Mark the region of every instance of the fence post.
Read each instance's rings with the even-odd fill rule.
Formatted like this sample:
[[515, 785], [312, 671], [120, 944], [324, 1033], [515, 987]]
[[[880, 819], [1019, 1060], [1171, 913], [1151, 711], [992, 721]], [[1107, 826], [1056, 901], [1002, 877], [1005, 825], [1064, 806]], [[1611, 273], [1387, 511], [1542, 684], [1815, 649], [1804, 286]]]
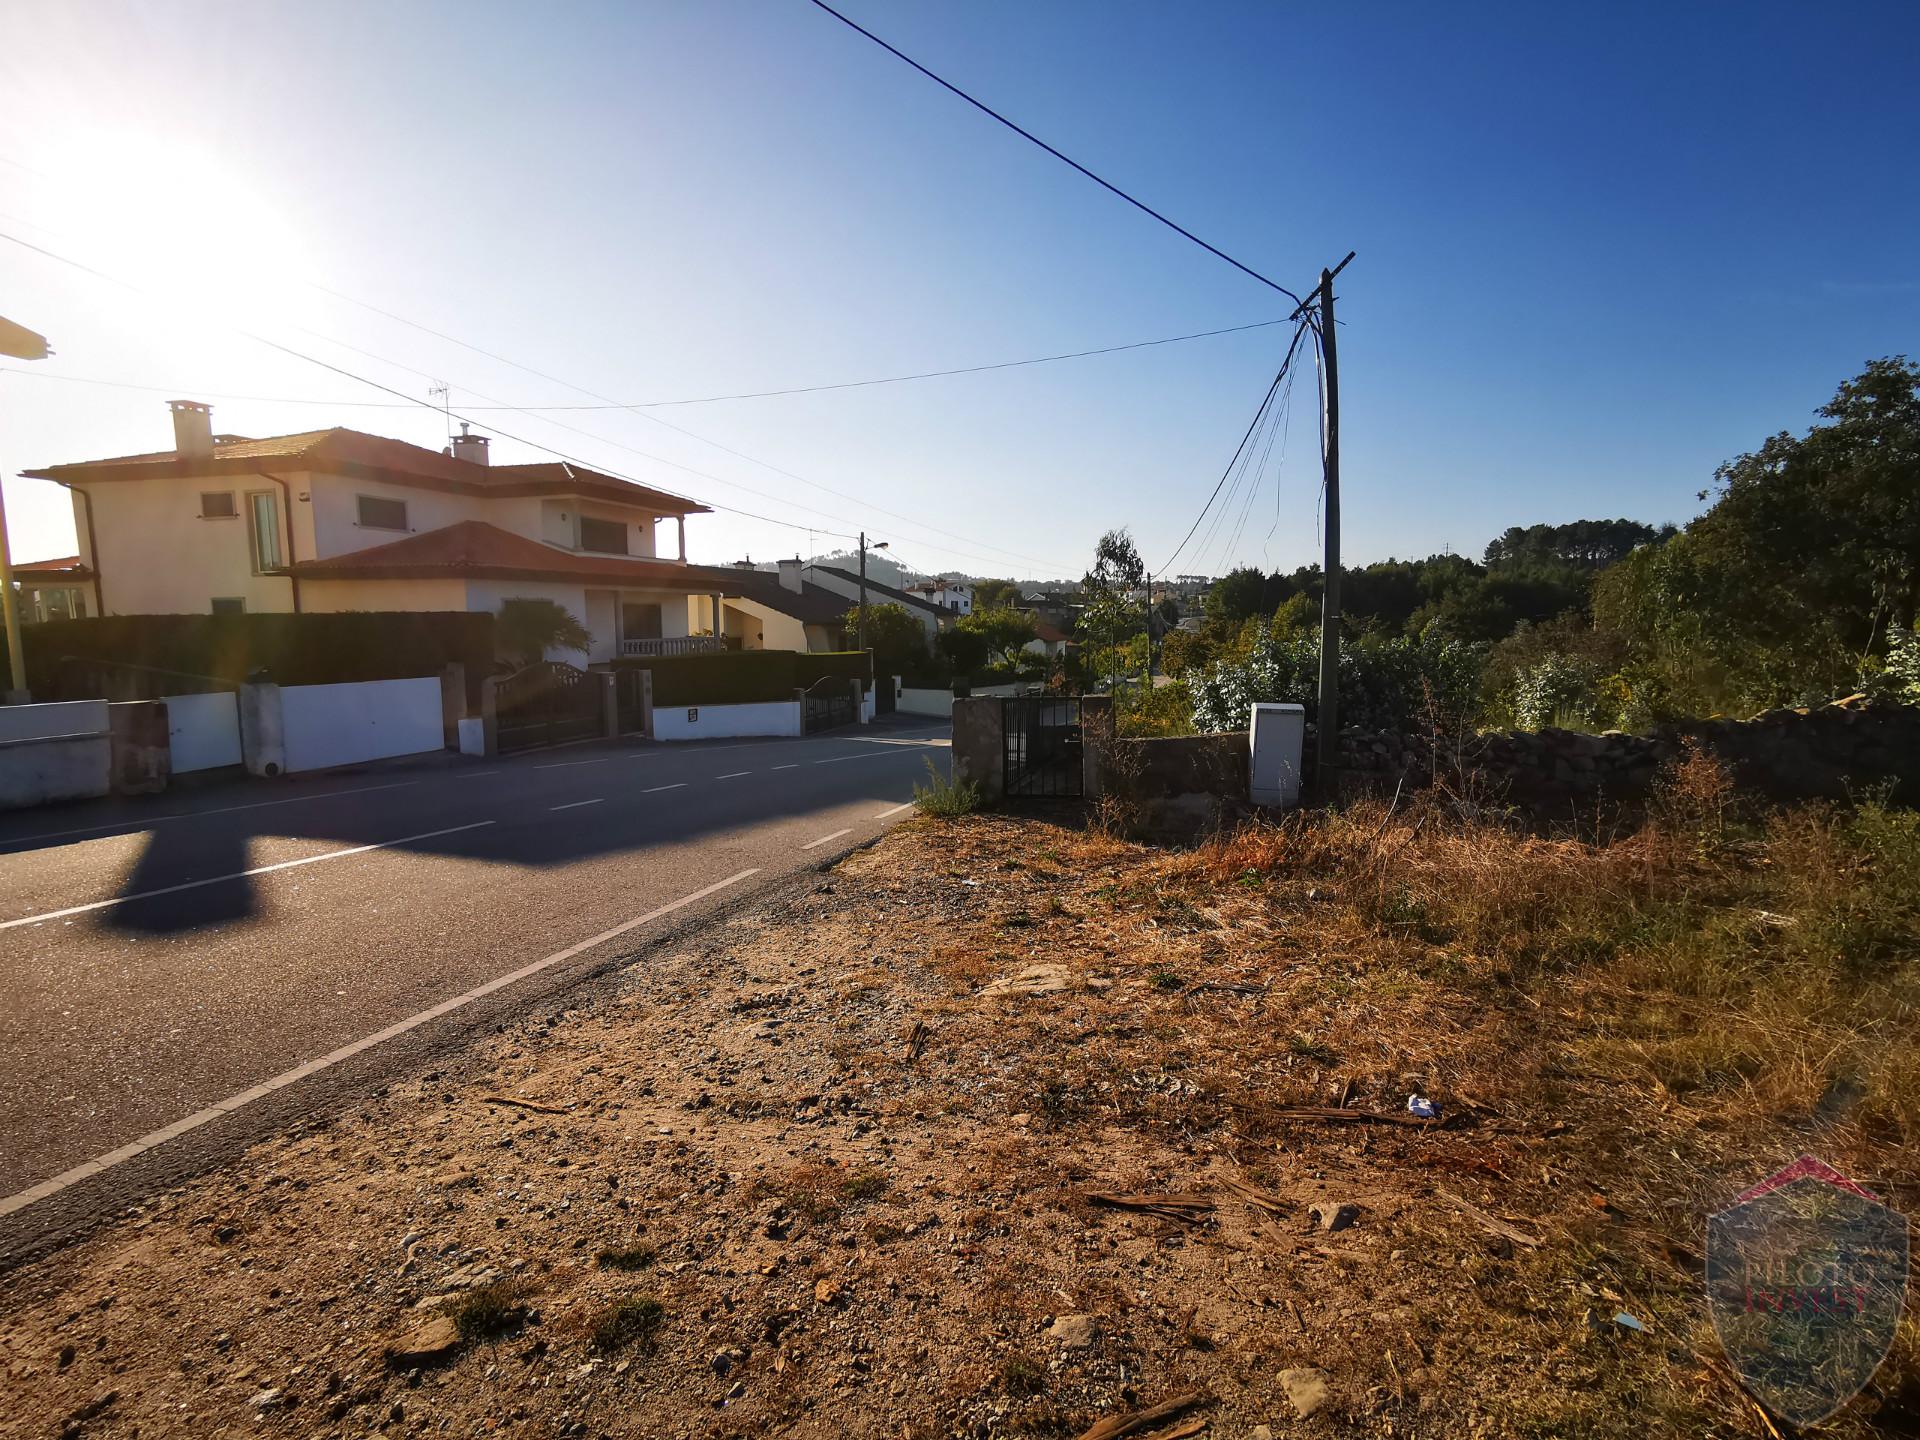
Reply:
[[501, 676], [487, 676], [482, 683], [482, 705], [483, 753], [488, 758], [497, 757], [498, 751], [497, 692]]
[[959, 782], [972, 782], [980, 787], [983, 799], [992, 803], [1003, 798], [1005, 789], [1004, 706], [1000, 697], [959, 697], [954, 700], [952, 713], [951, 765], [953, 778]]
[[861, 724], [869, 723], [866, 711], [866, 684], [861, 680], [856, 678], [851, 681], [853, 708], [856, 723]]
[[603, 717], [603, 731], [606, 738], [617, 738], [620, 732], [619, 723], [616, 678], [612, 670], [591, 672], [599, 681], [601, 693]]
[[448, 662], [440, 675], [443, 730], [446, 748], [458, 750], [458, 734], [459, 722], [466, 714], [465, 665], [461, 662]]
[[112, 758], [111, 783], [115, 794], [149, 794], [166, 790], [171, 774], [171, 752], [168, 708], [164, 701], [110, 702], [108, 706]]
[[643, 735], [650, 740], [654, 738], [654, 708], [652, 671], [650, 667], [641, 672], [640, 687], [641, 729]]
[[281, 775], [287, 769], [280, 686], [269, 682], [247, 682], [240, 686], [237, 695], [239, 726], [244, 767], [253, 776], [272, 778]]

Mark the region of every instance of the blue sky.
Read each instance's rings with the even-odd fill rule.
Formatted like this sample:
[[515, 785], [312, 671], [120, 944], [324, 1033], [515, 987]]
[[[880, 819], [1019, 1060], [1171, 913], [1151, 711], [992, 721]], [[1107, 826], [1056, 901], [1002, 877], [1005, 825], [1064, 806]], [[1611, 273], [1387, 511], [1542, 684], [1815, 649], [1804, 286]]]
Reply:
[[[167, 446], [166, 396], [244, 395], [331, 403], [214, 399], [216, 430], [258, 435], [343, 424], [439, 446], [445, 423], [429, 410], [347, 406], [388, 397], [235, 335], [249, 328], [420, 398], [438, 377], [461, 403], [588, 404], [583, 396], [312, 289], [309, 280], [617, 400], [652, 400], [844, 380], [1136, 341], [1284, 316], [1281, 298], [1124, 206], [800, 0], [592, 6], [15, 3], [0, 19], [0, 227], [173, 297], [124, 292], [0, 243], [0, 313], [51, 335], [59, 353], [32, 376], [0, 375], [0, 466], [6, 470]], [[1869, 357], [1920, 350], [1920, 138], [1911, 99], [1920, 10], [1889, 6], [887, 4], [847, 0], [853, 17], [1235, 255], [1298, 290], [1352, 248], [1340, 291], [1346, 553], [1350, 562], [1479, 549], [1504, 526], [1603, 515], [1684, 521], [1717, 463], [1810, 416]], [[1128, 354], [909, 385], [652, 411], [783, 474], [628, 412], [475, 417], [635, 478], [792, 524], [721, 513], [690, 526], [693, 557], [711, 561], [831, 548], [863, 525], [915, 565], [1024, 576], [1079, 573], [1102, 529], [1127, 524], [1157, 568], [1192, 522], [1274, 370], [1288, 334], [1277, 327]], [[1292, 567], [1318, 557], [1312, 371], [1302, 373], [1287, 450], [1247, 513], [1175, 568]], [[6, 487], [18, 558], [70, 548], [63, 495], [15, 478]], [[60, 375], [160, 387], [153, 392], [55, 380]], [[501, 438], [504, 460], [541, 453]]]

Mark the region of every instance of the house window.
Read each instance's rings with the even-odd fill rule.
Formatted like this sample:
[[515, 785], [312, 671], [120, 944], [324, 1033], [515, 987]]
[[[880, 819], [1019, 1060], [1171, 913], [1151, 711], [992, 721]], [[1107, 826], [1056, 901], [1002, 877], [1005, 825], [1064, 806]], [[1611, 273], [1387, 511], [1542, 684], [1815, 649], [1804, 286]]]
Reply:
[[200, 518], [233, 518], [236, 514], [235, 495], [231, 492], [202, 492], [200, 496]]
[[357, 522], [360, 527], [404, 531], [408, 530], [407, 501], [360, 494], [357, 498]]
[[624, 602], [622, 606], [621, 635], [622, 640], [662, 639], [662, 606], [656, 603]]
[[592, 552], [624, 555], [629, 553], [627, 525], [623, 522], [595, 518], [582, 515], [579, 520], [581, 549]]
[[277, 569], [283, 564], [277, 497], [274, 492], [250, 492], [248, 496], [251, 547], [255, 574]]
[[216, 597], [210, 599], [210, 613], [218, 615], [225, 614], [243, 614], [246, 608], [244, 597]]

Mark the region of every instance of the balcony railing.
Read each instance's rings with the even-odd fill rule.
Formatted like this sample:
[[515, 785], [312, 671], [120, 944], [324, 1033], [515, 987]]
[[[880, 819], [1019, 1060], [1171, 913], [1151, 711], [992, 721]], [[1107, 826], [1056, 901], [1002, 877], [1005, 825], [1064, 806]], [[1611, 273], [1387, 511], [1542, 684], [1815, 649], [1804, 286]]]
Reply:
[[721, 652], [726, 648], [724, 639], [714, 636], [697, 636], [654, 639], [628, 639], [620, 642], [620, 654], [626, 657], [672, 656]]

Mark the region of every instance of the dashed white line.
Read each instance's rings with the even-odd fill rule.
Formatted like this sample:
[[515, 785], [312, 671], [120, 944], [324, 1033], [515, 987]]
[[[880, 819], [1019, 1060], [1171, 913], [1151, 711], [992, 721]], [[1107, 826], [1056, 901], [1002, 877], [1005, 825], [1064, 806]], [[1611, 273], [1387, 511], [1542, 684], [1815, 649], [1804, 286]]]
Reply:
[[879, 812], [872, 818], [879, 819], [885, 819], [906, 810], [913, 808], [916, 802], [909, 801]]
[[549, 807], [550, 812], [565, 810], [604, 803], [604, 797], [596, 797], [596, 798], [562, 804]]
[[722, 780], [734, 778], [739, 778], [751, 774], [751, 771], [740, 771], [738, 772], [731, 772], [713, 777], [717, 780]]
[[562, 762], [550, 762], [529, 767], [535, 770], [541, 770], [553, 768], [563, 768], [608, 763], [616, 757], [610, 756]]
[[771, 767], [774, 771], [798, 768], [798, 762], [783, 764]]
[[803, 850], [810, 850], [826, 844], [834, 840], [851, 833], [851, 827], [846, 827], [830, 833], [800, 847]]
[[141, 819], [135, 818], [93, 826], [14, 837], [0, 837], [0, 846], [18, 844], [130, 827], [136, 832], [154, 824], [281, 806], [406, 787], [418, 783], [410, 781], [321, 792], [277, 800], [256, 802], [205, 810], [178, 812]]
[[148, 898], [171, 894], [237, 879], [338, 859], [422, 840], [471, 830], [493, 824], [492, 819], [426, 832], [389, 841], [350, 847], [231, 873], [130, 894], [1, 922], [0, 930], [8, 929], [97, 910]]
[[867, 758], [885, 758], [891, 756], [896, 757], [903, 753], [911, 753], [898, 750], [875, 750], [811, 761], [816, 765], [842, 762]]
[[686, 788], [687, 782], [677, 782], [672, 784], [648, 788], [642, 791], [643, 794], [651, 794], [681, 788]]
[[757, 868], [749, 868], [520, 968], [276, 1076], [96, 1158], [0, 1200], [0, 1217], [18, 1211], [89, 1177], [232, 1112], [257, 1099], [371, 1049], [494, 992], [575, 957], [610, 940], [733, 885], [758, 872]]

